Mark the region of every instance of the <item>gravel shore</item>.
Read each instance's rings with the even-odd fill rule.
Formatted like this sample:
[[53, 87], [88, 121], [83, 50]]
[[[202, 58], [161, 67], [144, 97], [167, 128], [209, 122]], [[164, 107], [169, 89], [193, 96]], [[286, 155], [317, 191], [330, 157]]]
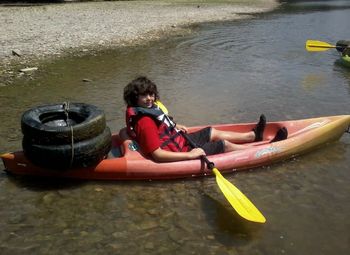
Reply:
[[250, 14], [269, 11], [278, 5], [275, 0], [243, 0], [229, 1], [224, 2], [196, 1], [189, 3], [185, 1], [130, 1], [73, 3], [27, 6], [12, 6], [0, 5], [0, 64], [2, 71], [15, 63], [27, 63], [31, 60], [61, 55], [65, 52], [79, 52], [94, 49], [123, 46], [156, 39], [166, 35], [184, 32], [189, 25], [202, 22], [239, 19], [244, 18]]

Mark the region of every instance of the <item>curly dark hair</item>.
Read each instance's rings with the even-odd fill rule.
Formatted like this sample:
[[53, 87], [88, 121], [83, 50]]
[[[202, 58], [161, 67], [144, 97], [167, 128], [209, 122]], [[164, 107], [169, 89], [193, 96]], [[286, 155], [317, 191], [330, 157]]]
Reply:
[[156, 84], [154, 83], [145, 76], [140, 76], [129, 83], [124, 89], [124, 100], [127, 105], [128, 106], [132, 107], [136, 107], [137, 106], [138, 98], [139, 95], [154, 94], [155, 95], [155, 99], [158, 100], [159, 99], [159, 95]]

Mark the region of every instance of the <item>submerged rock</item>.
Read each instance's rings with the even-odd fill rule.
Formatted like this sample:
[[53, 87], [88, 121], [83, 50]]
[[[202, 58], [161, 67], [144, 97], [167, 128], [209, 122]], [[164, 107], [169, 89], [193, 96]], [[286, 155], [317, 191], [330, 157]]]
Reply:
[[30, 68], [26, 68], [20, 69], [20, 72], [24, 73], [28, 73], [38, 70], [38, 67], [28, 67]]

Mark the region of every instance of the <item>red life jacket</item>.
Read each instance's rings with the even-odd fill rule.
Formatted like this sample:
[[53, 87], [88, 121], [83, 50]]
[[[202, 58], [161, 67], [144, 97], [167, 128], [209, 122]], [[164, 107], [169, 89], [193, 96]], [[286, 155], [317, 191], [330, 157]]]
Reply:
[[132, 139], [137, 139], [136, 135], [134, 131], [134, 127], [138, 119], [139, 119], [143, 116], [148, 116], [154, 119], [158, 127], [158, 132], [159, 138], [161, 143], [160, 148], [165, 150], [172, 151], [176, 152], [187, 151], [188, 146], [186, 145], [186, 141], [181, 135], [175, 127], [176, 124], [165, 114], [156, 106], [152, 108], [134, 107], [128, 107], [126, 110], [126, 122], [128, 134]]

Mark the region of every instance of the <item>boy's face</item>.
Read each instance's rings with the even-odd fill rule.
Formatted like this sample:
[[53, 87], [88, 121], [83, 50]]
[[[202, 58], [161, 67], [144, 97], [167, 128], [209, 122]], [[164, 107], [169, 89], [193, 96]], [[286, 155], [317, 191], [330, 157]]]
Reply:
[[145, 94], [143, 95], [139, 95], [138, 98], [138, 103], [137, 103], [139, 107], [150, 108], [153, 106], [155, 99], [155, 95], [153, 94]]

